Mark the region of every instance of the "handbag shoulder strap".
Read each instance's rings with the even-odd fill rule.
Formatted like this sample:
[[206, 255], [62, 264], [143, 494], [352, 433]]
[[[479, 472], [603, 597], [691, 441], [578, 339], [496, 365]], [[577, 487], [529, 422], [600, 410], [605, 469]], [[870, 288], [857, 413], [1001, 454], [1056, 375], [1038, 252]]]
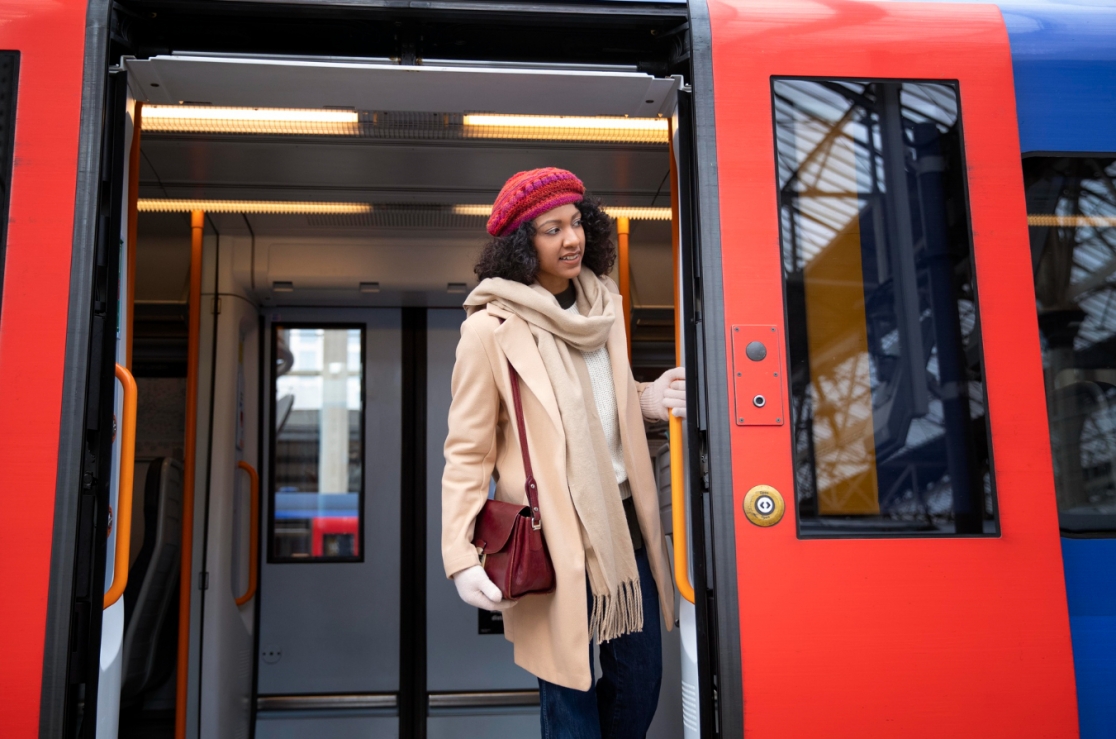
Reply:
[[526, 433], [521, 401], [519, 376], [512, 364], [508, 361], [516, 423], [522, 454], [526, 479], [525, 488], [532, 514], [532, 527], [537, 530], [541, 528], [541, 516], [539, 510], [537, 487], [533, 474]]
[[[537, 486], [533, 473], [529, 452], [521, 401], [519, 376], [509, 359], [507, 364], [511, 381], [514, 408], [516, 419], [516, 424], [522, 455], [525, 474], [525, 489], [532, 515], [532, 528], [538, 531], [541, 527], [541, 515], [539, 509]], [[498, 317], [501, 324], [505, 321], [502, 317]]]

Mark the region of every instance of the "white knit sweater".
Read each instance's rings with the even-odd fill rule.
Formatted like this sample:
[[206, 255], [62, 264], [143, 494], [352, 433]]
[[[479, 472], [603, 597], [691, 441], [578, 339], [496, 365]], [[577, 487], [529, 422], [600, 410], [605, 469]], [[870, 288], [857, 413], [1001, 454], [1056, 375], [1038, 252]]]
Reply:
[[[582, 353], [589, 372], [596, 409], [603, 427], [617, 483], [624, 483], [628, 478], [624, 462], [619, 426], [618, 411], [609, 355], [606, 345], [597, 350]], [[630, 497], [630, 487], [621, 484], [620, 488], [622, 498]], [[576, 314], [578, 310], [576, 304], [565, 309]]]

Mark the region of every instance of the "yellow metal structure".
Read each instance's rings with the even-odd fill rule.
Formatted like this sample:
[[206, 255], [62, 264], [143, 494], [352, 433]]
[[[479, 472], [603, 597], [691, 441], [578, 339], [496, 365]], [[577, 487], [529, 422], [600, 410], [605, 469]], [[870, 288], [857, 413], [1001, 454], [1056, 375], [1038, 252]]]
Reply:
[[818, 504], [820, 515], [871, 515], [879, 512], [866, 312], [864, 295], [859, 218], [854, 216], [828, 245], [809, 261], [804, 270], [807, 334], [811, 383], [815, 401], [813, 426]]

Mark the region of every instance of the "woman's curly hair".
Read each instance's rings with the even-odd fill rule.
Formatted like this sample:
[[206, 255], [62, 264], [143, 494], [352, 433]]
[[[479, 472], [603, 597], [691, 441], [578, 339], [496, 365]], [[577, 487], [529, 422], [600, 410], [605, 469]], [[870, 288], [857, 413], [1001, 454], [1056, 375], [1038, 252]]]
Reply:
[[[517, 281], [529, 285], [535, 282], [539, 267], [538, 257], [533, 242], [536, 231], [532, 222], [526, 222], [506, 236], [494, 237], [487, 243], [474, 267], [474, 272], [479, 280], [496, 277]], [[585, 248], [581, 263], [599, 276], [606, 275], [610, 272], [617, 256], [616, 248], [612, 238], [612, 219], [603, 211], [598, 200], [587, 198], [575, 204], [582, 216], [582, 226], [585, 236]]]

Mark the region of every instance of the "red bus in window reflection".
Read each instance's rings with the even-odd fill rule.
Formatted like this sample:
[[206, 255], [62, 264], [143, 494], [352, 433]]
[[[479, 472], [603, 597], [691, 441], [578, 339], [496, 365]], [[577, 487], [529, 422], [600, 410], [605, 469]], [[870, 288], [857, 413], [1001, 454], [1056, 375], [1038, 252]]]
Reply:
[[312, 520], [312, 557], [319, 558], [359, 557], [358, 528], [359, 518], [355, 516], [342, 516], [340, 517], [317, 517]]

